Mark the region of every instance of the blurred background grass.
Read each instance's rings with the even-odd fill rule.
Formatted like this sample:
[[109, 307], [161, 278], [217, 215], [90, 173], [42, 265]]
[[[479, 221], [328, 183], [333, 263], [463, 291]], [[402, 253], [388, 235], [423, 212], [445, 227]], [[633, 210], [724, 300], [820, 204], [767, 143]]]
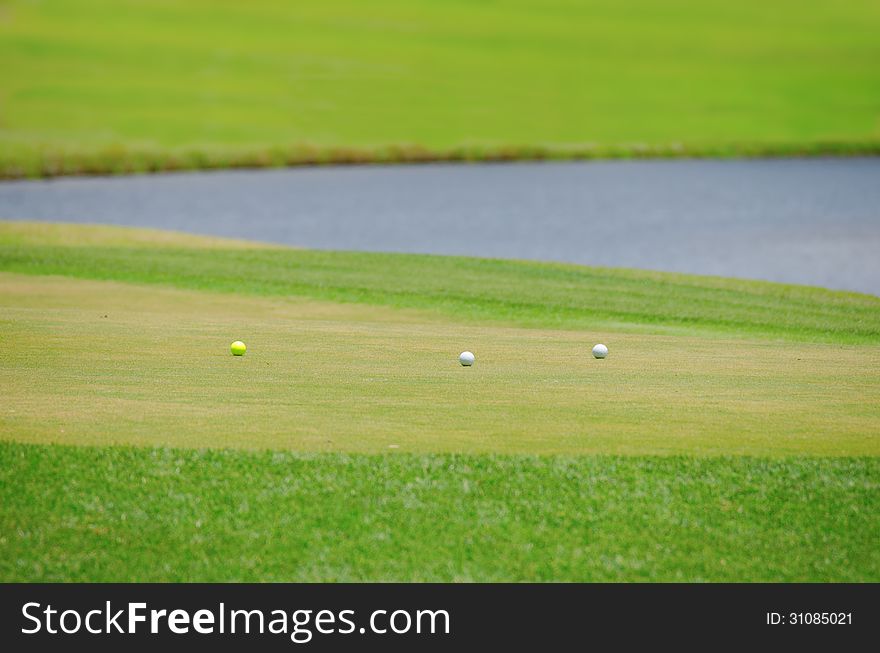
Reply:
[[7, 0], [0, 5], [0, 172], [1, 176], [371, 160], [493, 159], [589, 156], [856, 153], [880, 153], [880, 4], [872, 0], [757, 1], [633, 0], [626, 2], [379, 0], [368, 3], [345, 0], [289, 3], [278, 0], [231, 1], [58, 0], [51, 2]]

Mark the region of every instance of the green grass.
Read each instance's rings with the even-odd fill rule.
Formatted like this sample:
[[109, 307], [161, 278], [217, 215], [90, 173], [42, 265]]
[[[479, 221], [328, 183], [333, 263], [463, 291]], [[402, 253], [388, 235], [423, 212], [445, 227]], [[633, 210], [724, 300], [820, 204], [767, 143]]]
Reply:
[[32, 446], [0, 443], [0, 580], [81, 581], [367, 581], [874, 581], [880, 579], [878, 458], [760, 460], [751, 458], [533, 457], [438, 455], [360, 456], [159, 449]]
[[[879, 581], [880, 451], [880, 298], [758, 282], [506, 261], [298, 250], [145, 230], [2, 222], [0, 226], [0, 321], [5, 343], [0, 375], [0, 580], [602, 580]], [[598, 340], [610, 345], [610, 358], [596, 362], [588, 350]], [[455, 358], [465, 348], [478, 355], [474, 368], [461, 368]], [[229, 342], [241, 338], [250, 346], [242, 359], [229, 355]]]
[[[44, 226], [28, 223], [0, 222], [0, 270], [30, 274], [166, 285], [184, 289], [269, 297], [297, 296], [330, 301], [427, 310], [461, 322], [510, 324], [522, 326], [575, 329], [591, 328], [665, 331], [693, 334], [749, 335], [841, 343], [880, 343], [880, 298], [808, 287], [708, 277], [544, 263], [438, 256], [322, 251], [267, 247], [217, 246], [223, 239], [211, 239], [212, 247], [192, 247], [193, 237], [180, 236], [179, 247], [171, 235], [103, 227]], [[162, 242], [144, 246], [151, 238], [163, 238]]]
[[[6, 406], [0, 410], [0, 430], [23, 442], [208, 447], [283, 448], [297, 451], [664, 454], [869, 455], [880, 453], [880, 407], [875, 400], [880, 384], [880, 346], [840, 345], [682, 335], [660, 335], [591, 329], [583, 332], [459, 324], [430, 314], [377, 307], [297, 300], [270, 300], [110, 283], [1, 273], [0, 278], [0, 323], [7, 346], [0, 374]], [[594, 361], [588, 351], [595, 341], [606, 341], [613, 353], [606, 361]], [[466, 348], [477, 352], [477, 366], [466, 370], [458, 366], [457, 354]], [[230, 357], [228, 344], [242, 337], [250, 348], [242, 360]]]
[[880, 42], [880, 8], [872, 0], [799, 2], [744, 0], [738, 3], [637, 0], [628, 3], [527, 1], [482, 3], [427, 0], [288, 2], [124, 2], [92, 0], [40, 3], [6, 0], [0, 8], [0, 173], [9, 176], [226, 166], [402, 160], [455, 160], [568, 157], [858, 153], [880, 153]]

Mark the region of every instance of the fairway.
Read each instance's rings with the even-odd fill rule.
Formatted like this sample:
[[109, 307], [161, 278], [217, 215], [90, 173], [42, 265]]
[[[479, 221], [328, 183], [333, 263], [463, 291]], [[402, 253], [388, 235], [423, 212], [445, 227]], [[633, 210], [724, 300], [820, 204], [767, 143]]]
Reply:
[[645, 156], [877, 153], [880, 148], [880, 75], [878, 71], [880, 7], [870, 0], [800, 2], [743, 0], [735, 5], [684, 0], [663, 3], [641, 0], [624, 3], [515, 1], [489, 3], [383, 0], [366, 4], [350, 0], [298, 3], [263, 0], [242, 4], [197, 1], [142, 3], [85, 0], [39, 3], [11, 0], [0, 7], [0, 177], [167, 169], [342, 162]]
[[[880, 455], [880, 347], [768, 341], [683, 335], [674, 336], [616, 333], [603, 329], [584, 332], [464, 325], [409, 310], [298, 300], [272, 300], [59, 278], [0, 274], [0, 306], [4, 336], [16, 346], [6, 353], [2, 374], [8, 405], [1, 423], [18, 440], [29, 442], [259, 448], [377, 453], [390, 448], [414, 452], [705, 454], [709, 453]], [[229, 355], [229, 341], [241, 337], [248, 343], [248, 354], [239, 361]], [[589, 353], [594, 341], [608, 342], [613, 354], [602, 362]], [[465, 348], [477, 352], [477, 364], [471, 369], [461, 368], [456, 357]]]
[[[0, 579], [16, 580], [880, 580], [878, 488], [880, 478], [880, 301], [877, 297], [766, 283], [549, 264], [423, 256], [316, 252], [146, 230], [5, 222], [0, 224], [0, 321], [4, 334], [0, 444]], [[609, 358], [596, 361], [589, 350], [597, 341], [609, 345]], [[239, 338], [248, 344], [246, 356], [231, 357], [228, 344]], [[458, 365], [463, 349], [477, 354], [472, 369]], [[439, 536], [427, 525], [442, 520]]]

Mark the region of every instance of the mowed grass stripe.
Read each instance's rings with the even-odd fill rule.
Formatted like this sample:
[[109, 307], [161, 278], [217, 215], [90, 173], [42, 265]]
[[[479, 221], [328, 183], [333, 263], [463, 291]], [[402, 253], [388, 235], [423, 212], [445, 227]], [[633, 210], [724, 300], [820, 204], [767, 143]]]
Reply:
[[190, 237], [174, 247], [168, 238], [161, 244], [121, 246], [125, 230], [108, 227], [80, 227], [82, 246], [72, 237], [67, 246], [45, 244], [47, 226], [0, 222], [0, 270], [41, 275], [54, 275], [166, 285], [197, 290], [265, 296], [290, 296], [428, 310], [459, 321], [505, 323], [523, 326], [575, 329], [603, 327], [644, 330], [668, 327], [689, 333], [718, 333], [846, 343], [880, 343], [880, 298], [799, 286], [628, 270], [616, 270], [570, 265], [439, 256], [318, 251], [276, 248], [217, 247], [192, 247]]
[[44, 446], [0, 443], [0, 581], [752, 581], [875, 582], [879, 580], [880, 459], [874, 458], [766, 460], [758, 458], [552, 457], [436, 455], [310, 455], [202, 450]]

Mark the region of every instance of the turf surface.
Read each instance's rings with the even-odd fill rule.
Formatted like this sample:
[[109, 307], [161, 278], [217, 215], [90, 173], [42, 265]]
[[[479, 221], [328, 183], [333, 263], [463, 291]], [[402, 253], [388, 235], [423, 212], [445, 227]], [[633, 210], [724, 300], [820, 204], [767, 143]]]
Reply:
[[[0, 273], [0, 325], [9, 343], [0, 377], [9, 409], [0, 412], [0, 423], [21, 442], [287, 448], [300, 451], [401, 452], [446, 452], [690, 454], [880, 454], [880, 406], [874, 401], [880, 382], [880, 347], [684, 335], [657, 335], [600, 329], [559, 331], [458, 323], [428, 314], [357, 304], [254, 298], [123, 284]], [[593, 360], [588, 350], [599, 339], [611, 346], [612, 355], [604, 361]], [[238, 337], [248, 342], [248, 354], [239, 360], [229, 356], [229, 343]], [[459, 351], [473, 349], [479, 359], [473, 369], [464, 369], [456, 362]]]
[[11, 272], [164, 285], [193, 290], [268, 297], [304, 297], [318, 300], [424, 310], [461, 322], [573, 329], [598, 328], [631, 331], [674, 332], [680, 334], [748, 335], [833, 343], [880, 343], [880, 297], [808, 287], [646, 271], [593, 268], [574, 265], [439, 256], [321, 251], [245, 245], [235, 240], [223, 247], [223, 239], [196, 237], [145, 230], [5, 222], [0, 223], [0, 269]]
[[[6, 343], [0, 377], [5, 397], [0, 427], [0, 579], [21, 580], [878, 580], [880, 413], [880, 300], [869, 296], [766, 283], [516, 262], [296, 250], [152, 231], [0, 222], [0, 318]], [[588, 348], [601, 339], [612, 351], [604, 362], [591, 359]], [[455, 359], [463, 348], [476, 351], [477, 365], [462, 369]], [[241, 337], [250, 347], [244, 358], [229, 356], [228, 344]]]
[[331, 454], [308, 456], [287, 453], [36, 446], [0, 443], [0, 579], [60, 581], [399, 581], [635, 581], [863, 581], [880, 579], [880, 551], [877, 547], [880, 463], [877, 458], [784, 458], [563, 457], [428, 455], [371, 456]]
[[524, 0], [486, 3], [413, 0], [290, 2], [271, 0], [244, 3], [71, 0], [40, 3], [12, 0], [0, 3], [0, 173], [6, 176], [234, 165], [271, 165], [328, 161], [511, 158], [553, 156], [606, 156], [880, 151], [880, 69], [875, 65], [880, 55], [880, 10], [873, 0], [795, 2], [791, 0], [730, 2], [632, 0], [625, 3]]

